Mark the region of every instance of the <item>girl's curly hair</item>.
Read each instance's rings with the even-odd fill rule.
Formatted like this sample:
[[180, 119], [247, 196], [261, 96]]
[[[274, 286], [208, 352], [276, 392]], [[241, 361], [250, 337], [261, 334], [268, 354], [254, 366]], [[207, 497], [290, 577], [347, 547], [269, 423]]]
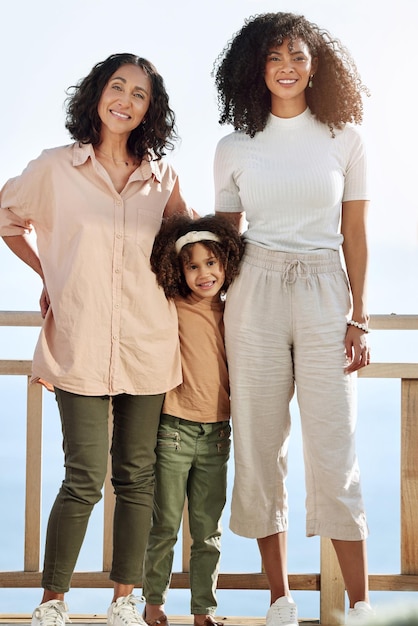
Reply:
[[265, 66], [268, 53], [273, 46], [282, 44], [285, 39], [289, 39], [289, 48], [297, 37], [302, 39], [308, 47], [312, 56], [318, 58], [318, 67], [313, 80], [312, 88], [306, 88], [306, 97], [308, 106], [317, 119], [332, 128], [340, 128], [347, 122], [361, 124], [363, 115], [362, 92], [369, 94], [367, 88], [363, 85], [352, 56], [339, 40], [332, 37], [329, 32], [308, 21], [304, 16], [279, 12], [263, 14], [247, 19], [241, 29], [228, 43], [215, 61], [212, 73], [218, 93], [219, 124], [231, 123], [235, 130], [240, 130], [253, 137], [255, 133], [264, 130], [270, 112], [271, 96], [264, 79]]
[[192, 231], [209, 231], [217, 235], [221, 241], [203, 240], [199, 242], [203, 244], [217, 259], [222, 265], [225, 271], [225, 280], [222, 288], [225, 292], [238, 273], [240, 261], [244, 251], [244, 242], [234, 225], [225, 218], [217, 215], [208, 215], [194, 220], [188, 216], [180, 215], [175, 215], [164, 220], [154, 242], [150, 260], [152, 269], [156, 276], [158, 284], [163, 288], [167, 298], [186, 297], [191, 293], [184, 276], [183, 265], [190, 261], [193, 244], [186, 244], [178, 254], [175, 248], [176, 241], [182, 236]]
[[169, 98], [165, 88], [163, 79], [151, 62], [144, 58], [128, 53], [112, 54], [105, 60], [96, 64], [87, 76], [76, 85], [71, 87], [67, 90], [66, 109], [66, 122], [65, 126], [70, 133], [72, 138], [82, 143], [91, 143], [95, 145], [100, 143], [101, 122], [98, 112], [98, 106], [103, 90], [111, 77], [121, 66], [131, 64], [141, 68], [148, 77], [151, 84], [151, 98], [149, 108], [144, 119], [140, 125], [131, 132], [128, 141], [128, 149], [140, 161], [146, 157], [160, 160], [165, 154], [165, 150], [172, 150], [174, 146], [173, 142], [178, 138], [175, 123], [175, 115], [169, 105]]

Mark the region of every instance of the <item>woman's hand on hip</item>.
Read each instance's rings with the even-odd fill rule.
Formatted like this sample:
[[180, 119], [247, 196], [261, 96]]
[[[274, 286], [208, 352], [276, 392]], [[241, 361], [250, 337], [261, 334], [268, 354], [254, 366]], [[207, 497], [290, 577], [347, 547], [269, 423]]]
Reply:
[[41, 313], [42, 318], [46, 318], [45, 317], [50, 306], [50, 301], [48, 292], [46, 287], [44, 283], [39, 302]]

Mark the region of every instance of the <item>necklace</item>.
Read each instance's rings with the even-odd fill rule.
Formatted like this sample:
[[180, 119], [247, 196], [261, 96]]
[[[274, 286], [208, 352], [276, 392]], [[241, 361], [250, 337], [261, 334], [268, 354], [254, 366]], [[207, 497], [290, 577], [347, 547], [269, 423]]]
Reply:
[[96, 146], [95, 150], [116, 164], [122, 164], [122, 163], [127, 167], [129, 167], [130, 164], [128, 160], [117, 160], [110, 156], [105, 153], [98, 148]]

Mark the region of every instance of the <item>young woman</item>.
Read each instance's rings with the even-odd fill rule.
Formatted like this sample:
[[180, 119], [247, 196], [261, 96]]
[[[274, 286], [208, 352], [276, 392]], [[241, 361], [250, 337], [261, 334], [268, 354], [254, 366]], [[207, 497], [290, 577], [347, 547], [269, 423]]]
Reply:
[[243, 250], [243, 243], [236, 229], [226, 220], [213, 215], [194, 220], [184, 217], [174, 217], [163, 224], [155, 242], [151, 258], [152, 267], [167, 297], [174, 300], [178, 313], [183, 383], [166, 394], [157, 442], [156, 485], [153, 523], [145, 559], [143, 592], [147, 602], [144, 613], [145, 620], [151, 626], [168, 622], [164, 610], [171, 575], [174, 547], [178, 535], [185, 499], [187, 495], [192, 544], [190, 564], [191, 612], [194, 616], [194, 626], [222, 626], [214, 617], [217, 608], [216, 589], [220, 556], [221, 516], [225, 504], [227, 465], [230, 448], [230, 410], [228, 372], [225, 354], [223, 316], [224, 303], [222, 298], [237, 273]]
[[[226, 345], [230, 376], [235, 466], [231, 529], [240, 535], [257, 538], [271, 590], [271, 606], [267, 614], [267, 626], [297, 626], [297, 609], [289, 591], [286, 554], [287, 496], [285, 485], [290, 424], [289, 403], [296, 387], [302, 426], [306, 479], [307, 536], [318, 535], [332, 538], [342, 571], [350, 602], [347, 624], [353, 624], [370, 614], [365, 540], [368, 532], [362, 499], [355, 445], [355, 395], [354, 372], [370, 362], [366, 292], [367, 251], [366, 217], [369, 200], [363, 143], [353, 125], [362, 122], [362, 84], [352, 57], [337, 39], [303, 17], [289, 13], [268, 13], [249, 19], [218, 57], [214, 70], [220, 109], [220, 123], [231, 123], [236, 131], [219, 140], [215, 160], [216, 213], [229, 217], [238, 226], [244, 216], [249, 224], [245, 233], [246, 249], [239, 276], [230, 289], [225, 314]], [[340, 259], [341, 247], [347, 272], [343, 270]]]
[[[132, 592], [141, 579], [144, 554], [152, 516], [156, 435], [164, 393], [182, 382], [176, 309], [157, 285], [149, 263], [153, 242], [163, 217], [187, 211], [175, 171], [161, 159], [175, 137], [175, 119], [162, 78], [150, 61], [131, 54], [115, 54], [94, 66], [89, 75], [78, 83], [68, 101], [66, 126], [75, 142], [70, 145], [44, 151], [20, 176], [7, 182], [1, 193], [0, 232], [10, 249], [39, 274], [45, 284], [40, 307], [45, 318], [33, 360], [33, 381], [47, 381], [54, 389], [61, 417], [66, 474], [49, 518], [42, 583], [44, 591], [41, 603], [33, 613], [32, 626], [62, 626], [67, 619], [65, 598], [93, 507], [101, 497], [108, 456], [108, 407], [113, 411], [112, 480], [116, 496], [113, 563], [110, 576], [114, 584], [114, 595], [108, 614], [108, 625], [144, 624]], [[33, 229], [36, 233], [38, 253], [32, 248], [26, 234]]]

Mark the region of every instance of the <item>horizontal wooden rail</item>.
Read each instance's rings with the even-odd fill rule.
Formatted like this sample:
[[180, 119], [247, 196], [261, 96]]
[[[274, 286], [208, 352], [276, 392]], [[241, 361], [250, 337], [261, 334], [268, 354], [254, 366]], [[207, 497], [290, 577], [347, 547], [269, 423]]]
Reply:
[[[418, 330], [418, 315], [398, 314], [393, 313], [391, 314], [377, 314], [371, 315], [369, 325], [371, 329], [378, 330]], [[27, 327], [42, 326], [42, 319], [41, 314], [37, 311], [0, 311], [0, 326], [14, 326], [19, 327], [23, 326]]]
[[418, 363], [391, 363], [371, 363], [366, 367], [358, 371], [358, 376], [362, 378], [387, 378], [410, 379], [418, 378]]
[[[219, 574], [218, 588], [232, 590], [268, 590], [268, 583], [266, 575], [260, 572], [238, 573], [230, 573], [224, 572]], [[369, 574], [370, 591], [418, 591], [418, 575], [398, 574]], [[39, 588], [41, 583], [41, 572], [12, 571], [10, 572], [1, 572], [0, 587], [7, 588]], [[71, 587], [76, 588], [113, 588], [113, 583], [109, 578], [109, 572], [105, 571], [95, 572], [74, 572]], [[304, 574], [289, 574], [289, 582], [291, 590], [304, 591], [321, 591], [321, 577], [319, 573], [308, 573]], [[174, 572], [170, 587], [174, 589], [188, 589], [190, 582], [188, 573]]]
[[0, 360], [0, 375], [19, 375], [30, 376], [31, 374], [32, 361], [28, 360]]
[[27, 327], [34, 327], [42, 325], [42, 318], [40, 312], [34, 311], [0, 311], [0, 326], [4, 326]]
[[[401, 401], [400, 405], [401, 421], [400, 481], [401, 501], [401, 566], [400, 573], [370, 574], [369, 581], [371, 591], [418, 591], [418, 436], [418, 363], [373, 363], [359, 372], [359, 378], [395, 378], [401, 380]], [[0, 571], [0, 588], [32, 588], [41, 586], [40, 557], [40, 539], [42, 483], [41, 465], [42, 453], [42, 386], [29, 384], [31, 373], [31, 360], [0, 360], [0, 375], [25, 376], [27, 381], [26, 485], [24, 571]], [[336, 626], [339, 622], [336, 613], [344, 611], [344, 586], [333, 548], [329, 539], [321, 539], [320, 573], [291, 573], [289, 577], [290, 589], [301, 591], [319, 591], [321, 623], [330, 626]], [[108, 471], [104, 491], [103, 536], [103, 571], [75, 572], [72, 581], [72, 588], [106, 588], [114, 586], [109, 576], [112, 551], [112, 517], [114, 498]], [[220, 572], [218, 584], [219, 589], [240, 590], [268, 590], [268, 579], [260, 567], [260, 572], [236, 573]], [[370, 329], [390, 331], [418, 330], [418, 315], [371, 315]], [[0, 311], [0, 327], [34, 327], [43, 325], [41, 315], [33, 311]], [[190, 545], [186, 512], [183, 525], [182, 558], [182, 571], [173, 573], [171, 587], [175, 589], [189, 588], [189, 576], [188, 572]]]

